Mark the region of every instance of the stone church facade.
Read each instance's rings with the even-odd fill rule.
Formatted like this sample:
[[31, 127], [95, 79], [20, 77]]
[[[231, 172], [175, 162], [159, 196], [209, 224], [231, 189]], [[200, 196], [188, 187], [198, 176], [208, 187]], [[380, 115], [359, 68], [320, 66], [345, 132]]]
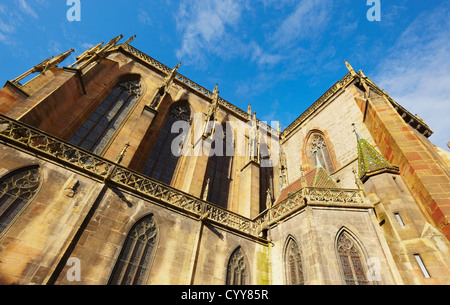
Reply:
[[[6, 82], [0, 93], [0, 284], [66, 285], [75, 284], [195, 285], [202, 284], [283, 285], [300, 284], [351, 285], [450, 284], [450, 154], [427, 140], [433, 132], [423, 120], [402, 107], [360, 71], [356, 72], [346, 61], [348, 72], [284, 130], [260, 121], [249, 107], [245, 112], [220, 97], [217, 85], [211, 92], [179, 73], [180, 65], [170, 68], [131, 46], [133, 37], [122, 43], [120, 35], [105, 44], [101, 43], [82, 53], [71, 66], [58, 67], [74, 50], [48, 59], [17, 78]], [[176, 122], [191, 126], [201, 126], [200, 132], [190, 128], [182, 137], [175, 151], [192, 152], [175, 154], [172, 146], [181, 137], [172, 128]], [[228, 129], [228, 121], [250, 128]], [[194, 153], [202, 142], [203, 153]], [[232, 153], [213, 154], [230, 148]], [[242, 146], [244, 153], [235, 153]]]

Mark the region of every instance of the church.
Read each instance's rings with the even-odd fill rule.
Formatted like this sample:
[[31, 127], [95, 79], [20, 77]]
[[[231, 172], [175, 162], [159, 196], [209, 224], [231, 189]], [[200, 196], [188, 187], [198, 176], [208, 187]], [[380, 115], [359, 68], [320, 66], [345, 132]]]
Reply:
[[244, 111], [219, 96], [220, 83], [211, 91], [181, 74], [182, 65], [169, 67], [132, 46], [134, 36], [123, 42], [121, 35], [84, 51], [69, 66], [59, 67], [74, 51], [69, 51], [46, 60], [6, 83], [0, 91], [0, 285], [19, 285], [450, 285], [450, 153], [428, 141], [433, 131], [421, 118], [404, 108], [360, 70], [356, 72], [348, 62], [343, 63], [342, 77], [285, 129], [259, 120], [250, 106]]

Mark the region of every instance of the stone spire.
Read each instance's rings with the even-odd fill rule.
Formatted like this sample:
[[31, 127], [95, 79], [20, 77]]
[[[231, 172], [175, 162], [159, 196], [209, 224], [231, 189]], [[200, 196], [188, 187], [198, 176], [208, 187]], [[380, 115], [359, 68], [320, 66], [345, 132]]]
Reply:
[[397, 174], [400, 172], [398, 167], [393, 165], [385, 159], [383, 155], [379, 152], [362, 137], [356, 128], [354, 122], [352, 125], [357, 138], [358, 158], [358, 175], [361, 181], [364, 182], [371, 176], [386, 172]]
[[181, 62], [179, 62], [167, 75], [162, 83], [158, 88], [153, 97], [149, 105], [152, 109], [157, 109], [167, 93], [168, 93], [171, 86], [177, 74], [177, 72], [181, 64]]
[[20, 82], [21, 80], [34, 73], [43, 73], [50, 69], [55, 68], [75, 51], [72, 49], [70, 50], [65, 52], [56, 56], [57, 57], [51, 57], [45, 60], [28, 71], [15, 79], [11, 81], [11, 83], [16, 84]]

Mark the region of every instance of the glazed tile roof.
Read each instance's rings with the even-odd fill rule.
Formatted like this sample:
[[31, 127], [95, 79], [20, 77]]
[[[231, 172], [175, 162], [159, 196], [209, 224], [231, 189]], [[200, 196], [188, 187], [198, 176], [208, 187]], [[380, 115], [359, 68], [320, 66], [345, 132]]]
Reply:
[[305, 187], [331, 188], [341, 188], [328, 173], [319, 163], [319, 166], [310, 171], [304, 175], [304, 179], [302, 176], [284, 188], [281, 192], [279, 196], [276, 200], [274, 204], [275, 205], [280, 203], [289, 197], [289, 195], [298, 191]]
[[384, 172], [399, 173], [399, 168], [393, 165], [384, 158], [384, 156], [379, 152], [362, 137], [355, 128], [355, 132], [357, 136], [358, 160], [358, 171], [359, 177], [363, 183], [371, 176], [379, 174]]

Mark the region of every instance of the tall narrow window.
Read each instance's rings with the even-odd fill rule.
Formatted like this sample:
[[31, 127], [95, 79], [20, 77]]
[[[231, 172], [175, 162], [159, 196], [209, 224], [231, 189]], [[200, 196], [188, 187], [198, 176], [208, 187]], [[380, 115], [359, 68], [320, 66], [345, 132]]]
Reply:
[[321, 165], [326, 169], [328, 173], [333, 173], [334, 171], [327, 143], [323, 135], [319, 133], [312, 133], [308, 140], [308, 143], [306, 149], [306, 153], [310, 166], [313, 167], [317, 166], [317, 160], [315, 155], [317, 154], [317, 157]]
[[401, 226], [405, 226], [405, 225], [401, 216], [399, 213], [394, 213], [395, 216], [397, 220], [400, 225]]
[[141, 85], [139, 76], [133, 76], [118, 83], [112, 91], [95, 110], [76, 132], [69, 141], [74, 144], [97, 154], [101, 154], [111, 140], [123, 122], [141, 97]]
[[[178, 161], [180, 156], [179, 152], [172, 152], [172, 143], [179, 135], [179, 134], [171, 132], [172, 125], [178, 121], [190, 122], [191, 117], [191, 113], [189, 105], [187, 102], [177, 102], [170, 107], [168, 115], [152, 151], [144, 167], [143, 173], [148, 176], [167, 184], [170, 184], [175, 172]], [[183, 140], [177, 149], [181, 150], [184, 142]]]
[[41, 182], [40, 172], [38, 166], [33, 166], [24, 168], [11, 172], [0, 179], [0, 235], [4, 232], [19, 215], [28, 205], [33, 199], [37, 192]]
[[418, 254], [414, 254], [415, 259], [419, 266], [425, 278], [431, 278], [431, 277], [421, 258], [422, 257]]
[[137, 222], [130, 231], [127, 237], [112, 274], [109, 281], [108, 285], [138, 285], [145, 284], [149, 273], [151, 263], [156, 249], [157, 229], [155, 224], [153, 215], [149, 215]]
[[[227, 142], [232, 144], [232, 135], [230, 134], [223, 133], [223, 137], [217, 137], [217, 141], [223, 139], [222, 147], [223, 149], [210, 157], [209, 158], [205, 178], [204, 193], [207, 184], [208, 190], [207, 200], [223, 208], [227, 208], [231, 181], [233, 156], [228, 156], [226, 149]], [[216, 142], [213, 142], [211, 149], [215, 149]], [[222, 132], [223, 128], [219, 129], [216, 129], [216, 132]]]
[[248, 285], [248, 268], [241, 247], [238, 247], [231, 256], [229, 260], [227, 272], [227, 278], [226, 285]]
[[368, 281], [366, 277], [361, 259], [360, 253], [355, 243], [349, 235], [345, 231], [339, 237], [337, 246], [340, 259], [341, 267], [344, 277], [345, 281], [347, 285], [368, 285]]
[[260, 212], [264, 211], [267, 207], [267, 197], [270, 196], [270, 201], [273, 202], [274, 200], [274, 189], [273, 185], [274, 171], [273, 164], [270, 158], [270, 151], [266, 143], [260, 143], [260, 165], [261, 163], [260, 172]]
[[285, 260], [287, 275], [287, 280], [288, 284], [293, 285], [304, 285], [304, 280], [302, 263], [300, 250], [298, 245], [296, 241], [292, 238], [290, 238], [286, 247]]

